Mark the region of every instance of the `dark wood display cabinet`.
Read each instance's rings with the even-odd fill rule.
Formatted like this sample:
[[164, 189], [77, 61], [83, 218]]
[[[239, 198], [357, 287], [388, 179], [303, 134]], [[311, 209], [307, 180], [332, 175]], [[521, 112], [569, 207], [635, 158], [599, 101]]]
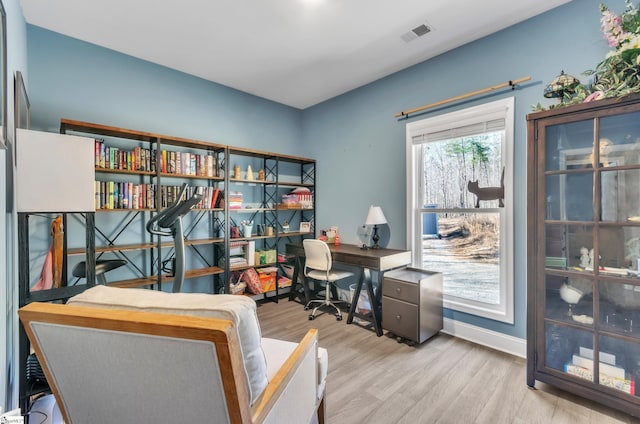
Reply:
[[640, 417], [640, 268], [640, 95], [610, 99], [528, 114], [528, 261], [527, 384], [532, 387], [540, 381]]

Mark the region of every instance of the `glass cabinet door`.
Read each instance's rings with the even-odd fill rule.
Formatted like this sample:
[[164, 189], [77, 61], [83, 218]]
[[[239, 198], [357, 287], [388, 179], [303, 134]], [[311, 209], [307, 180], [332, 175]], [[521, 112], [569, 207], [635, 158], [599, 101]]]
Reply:
[[539, 181], [544, 183], [544, 226], [544, 292], [539, 300], [543, 303], [543, 330], [544, 355], [543, 368], [562, 373], [575, 381], [596, 384], [634, 396], [636, 376], [640, 379], [640, 258], [640, 112], [544, 126], [544, 173]]

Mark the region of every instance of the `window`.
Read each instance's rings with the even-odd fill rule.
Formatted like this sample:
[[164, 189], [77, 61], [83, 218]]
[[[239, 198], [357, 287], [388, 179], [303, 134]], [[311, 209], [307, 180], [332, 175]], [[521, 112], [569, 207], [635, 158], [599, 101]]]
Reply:
[[513, 242], [512, 161], [514, 102], [513, 97], [407, 124], [407, 235], [413, 254], [413, 263], [417, 266], [444, 273], [444, 306], [451, 309], [513, 324]]

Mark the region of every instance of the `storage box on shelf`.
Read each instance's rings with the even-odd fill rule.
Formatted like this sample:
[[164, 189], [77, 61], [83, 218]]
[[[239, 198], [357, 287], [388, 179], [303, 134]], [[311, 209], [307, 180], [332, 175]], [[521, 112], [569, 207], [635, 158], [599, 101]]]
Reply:
[[640, 331], [636, 323], [640, 321], [640, 268], [640, 198], [637, 193], [640, 182], [640, 95], [620, 97], [530, 114], [528, 119], [528, 252], [527, 383], [532, 387], [537, 379], [634, 415], [640, 416], [640, 398], [635, 387], [640, 377]]

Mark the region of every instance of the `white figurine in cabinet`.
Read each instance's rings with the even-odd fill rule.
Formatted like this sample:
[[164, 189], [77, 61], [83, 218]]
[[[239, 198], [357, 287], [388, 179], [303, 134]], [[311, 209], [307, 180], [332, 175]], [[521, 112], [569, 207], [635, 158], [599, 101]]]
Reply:
[[589, 250], [585, 247], [581, 247], [580, 250], [581, 255], [580, 258], [580, 267], [585, 268], [592, 266], [592, 262], [591, 264], [590, 259]]

